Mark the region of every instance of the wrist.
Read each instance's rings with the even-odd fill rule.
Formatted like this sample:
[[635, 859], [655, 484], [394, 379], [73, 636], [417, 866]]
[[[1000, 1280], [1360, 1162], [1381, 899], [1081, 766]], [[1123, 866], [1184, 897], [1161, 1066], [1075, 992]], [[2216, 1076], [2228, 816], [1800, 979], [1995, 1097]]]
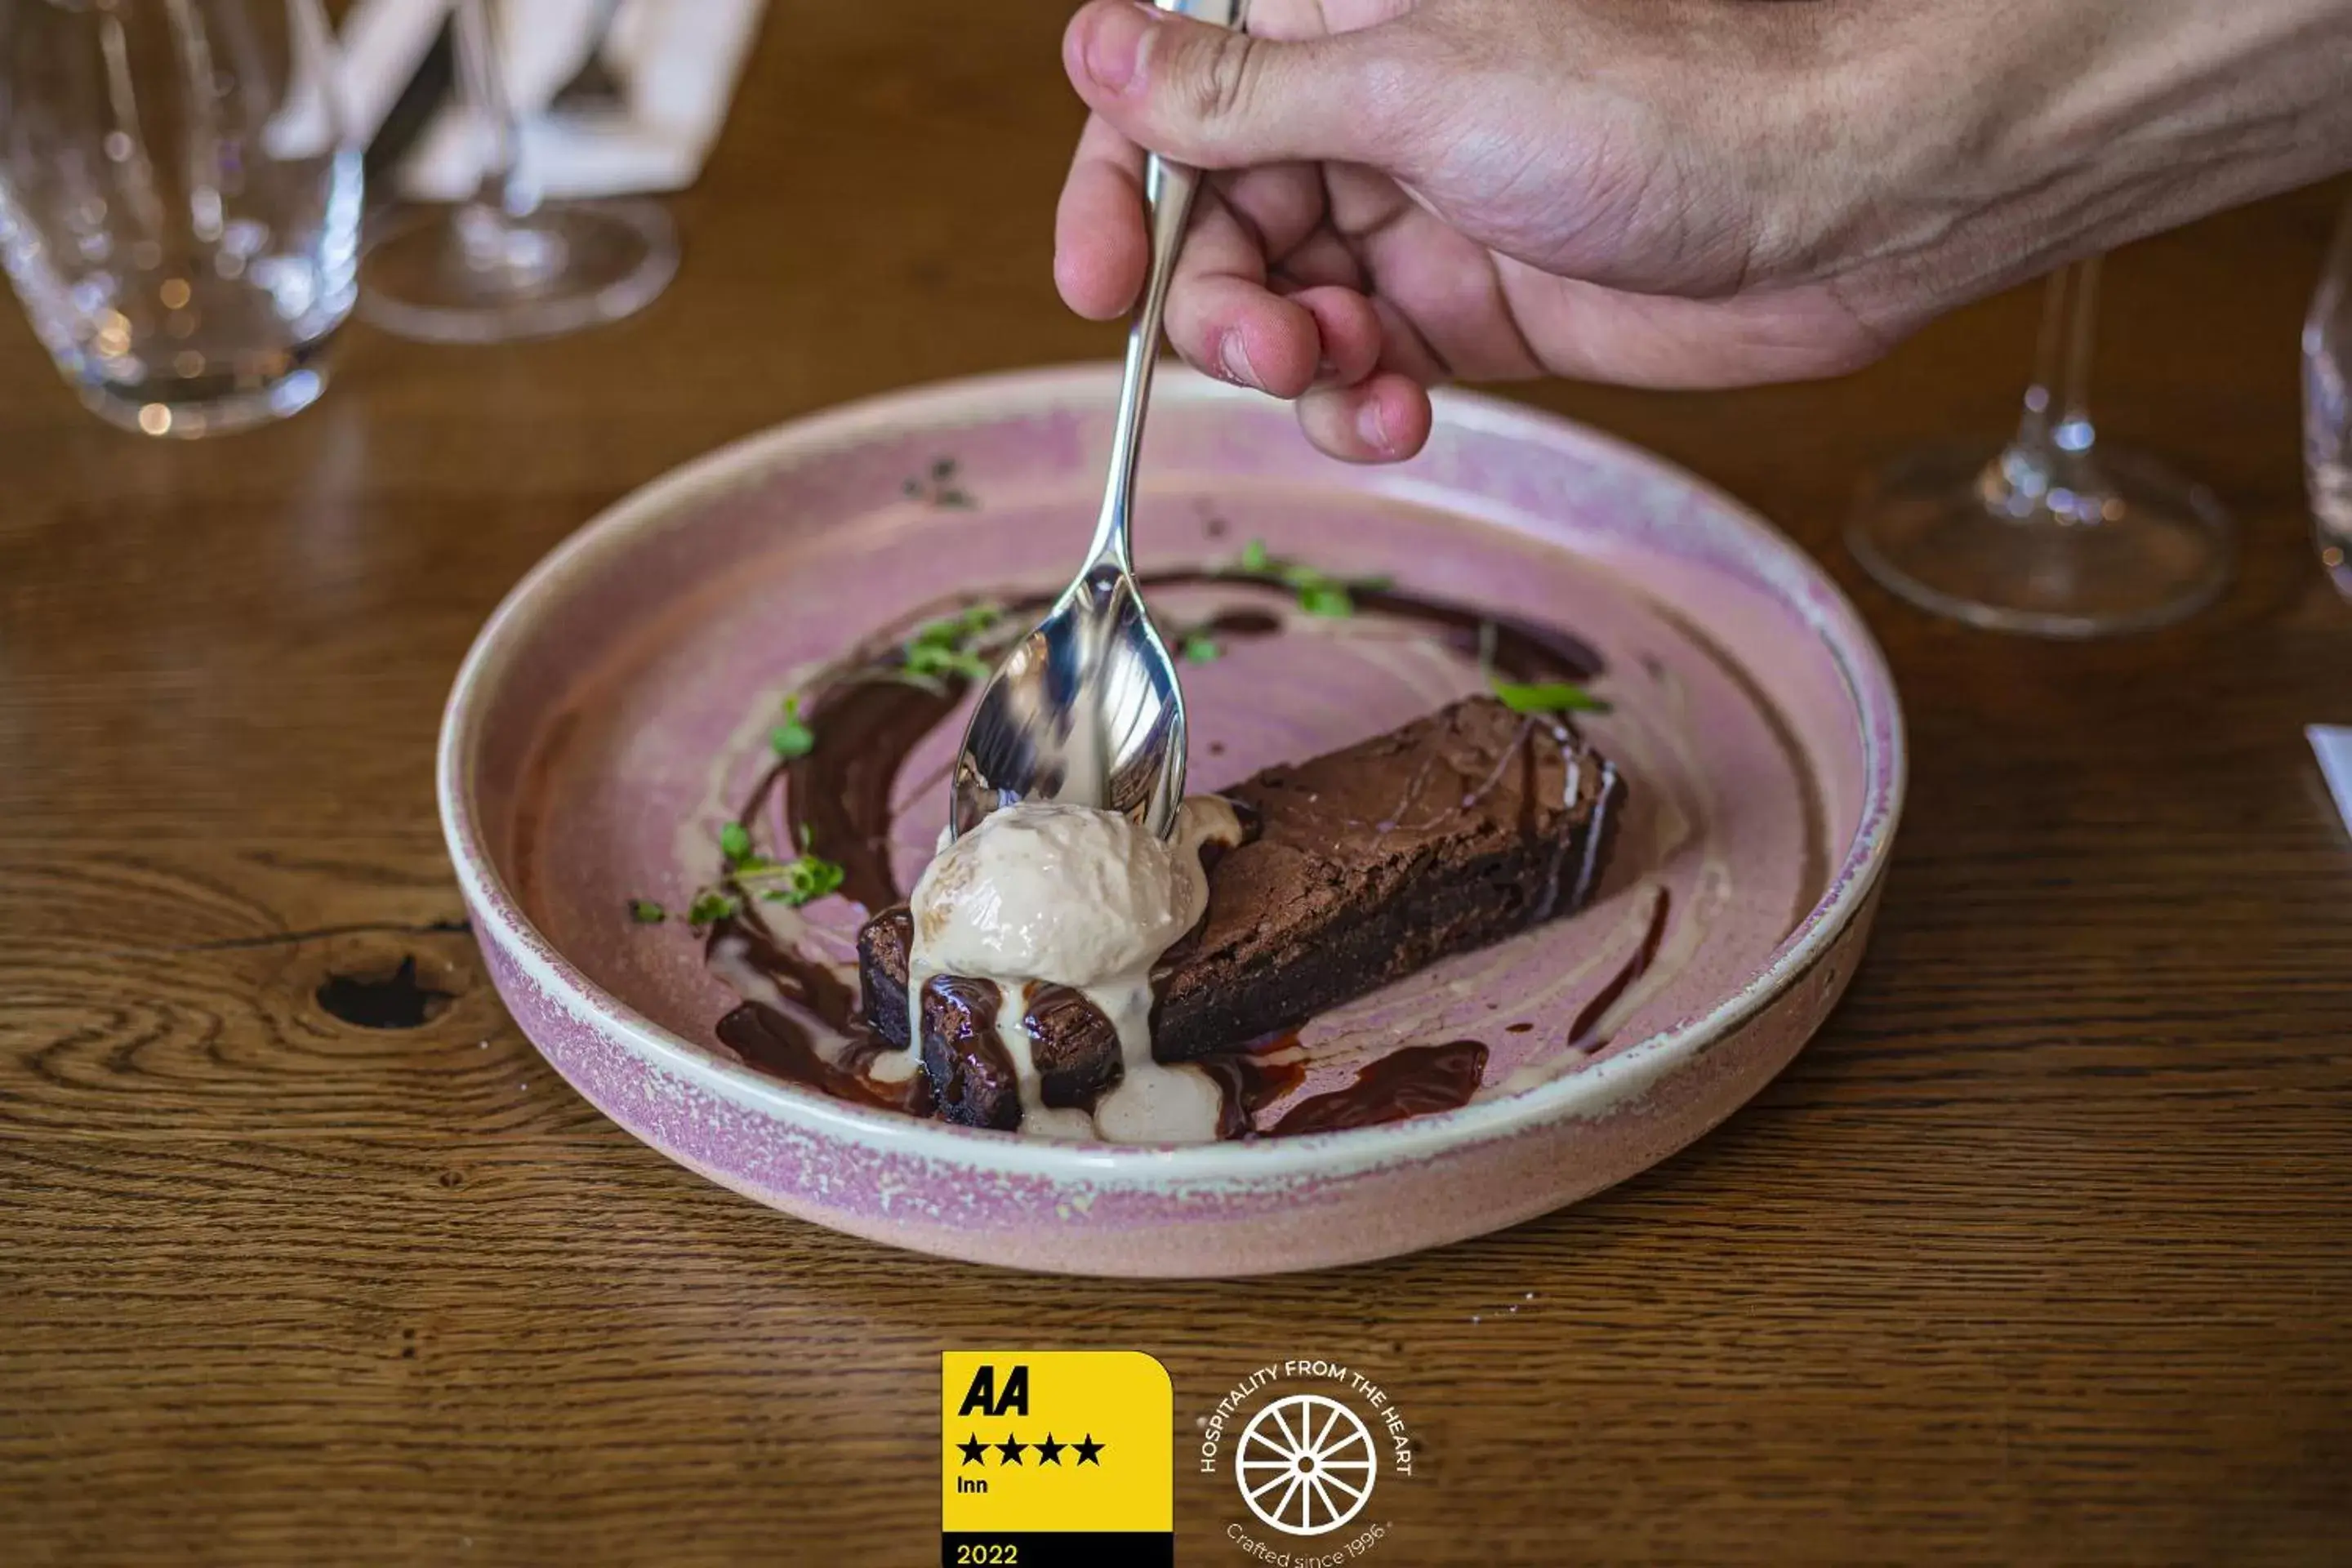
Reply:
[[2352, 94], [2346, 90], [2345, 62], [2352, 58], [2352, 0], [2032, 0], [2017, 6], [1883, 6], [1823, 62], [1808, 101], [1818, 114], [1833, 114], [1860, 177], [1815, 250], [1855, 311], [1898, 331], [1959, 303], [2085, 256], [2352, 166]]

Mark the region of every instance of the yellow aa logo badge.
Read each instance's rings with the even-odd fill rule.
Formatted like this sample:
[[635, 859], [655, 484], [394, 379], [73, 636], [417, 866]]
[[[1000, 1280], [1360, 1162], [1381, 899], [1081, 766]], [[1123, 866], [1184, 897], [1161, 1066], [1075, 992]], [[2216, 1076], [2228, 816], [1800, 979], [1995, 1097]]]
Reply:
[[1172, 1568], [1172, 1391], [1167, 1372], [1155, 1359], [1136, 1352], [948, 1352], [942, 1355], [942, 1568]]

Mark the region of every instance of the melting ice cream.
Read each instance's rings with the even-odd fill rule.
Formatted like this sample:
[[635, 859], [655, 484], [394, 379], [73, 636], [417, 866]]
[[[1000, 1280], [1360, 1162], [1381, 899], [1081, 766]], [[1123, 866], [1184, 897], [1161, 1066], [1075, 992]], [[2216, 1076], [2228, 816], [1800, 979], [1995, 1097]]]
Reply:
[[[998, 1029], [1018, 1075], [1024, 1132], [1135, 1143], [1204, 1142], [1216, 1138], [1222, 1100], [1215, 1083], [1196, 1067], [1160, 1065], [1150, 1051], [1151, 971], [1162, 954], [1198, 923], [1209, 899], [1201, 850], [1206, 843], [1238, 844], [1242, 828], [1230, 805], [1210, 796], [1185, 801], [1174, 833], [1165, 841], [1123, 816], [1084, 806], [1033, 801], [998, 810], [940, 851], [918, 882], [910, 902], [913, 941], [908, 988], [909, 1039], [921, 1039], [921, 996], [930, 976], [950, 974], [993, 983], [999, 989]], [[1111, 1022], [1120, 1044], [1123, 1075], [1088, 1110], [1045, 1106], [1023, 1019], [1032, 985], [1064, 985], [1079, 993]]]

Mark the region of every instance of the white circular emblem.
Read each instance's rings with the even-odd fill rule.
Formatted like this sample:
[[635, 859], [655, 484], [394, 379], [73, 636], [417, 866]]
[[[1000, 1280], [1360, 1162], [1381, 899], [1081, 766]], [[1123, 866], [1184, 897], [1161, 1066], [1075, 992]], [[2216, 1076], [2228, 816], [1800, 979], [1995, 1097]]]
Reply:
[[1265, 1406], [1246, 1424], [1236, 1452], [1235, 1479], [1246, 1506], [1262, 1522], [1293, 1536], [1314, 1536], [1336, 1530], [1356, 1517], [1369, 1500], [1377, 1477], [1377, 1452], [1368, 1428], [1351, 1409], [1335, 1399], [1312, 1394], [1286, 1396]]

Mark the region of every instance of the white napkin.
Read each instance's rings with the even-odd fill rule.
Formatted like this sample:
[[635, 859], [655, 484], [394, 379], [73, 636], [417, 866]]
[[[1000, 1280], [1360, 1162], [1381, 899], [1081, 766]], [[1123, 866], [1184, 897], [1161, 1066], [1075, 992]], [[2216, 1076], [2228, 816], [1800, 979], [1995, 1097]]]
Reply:
[[2352, 726], [2307, 725], [2306, 734], [2347, 831], [2352, 833]]
[[[569, 197], [683, 189], [696, 179], [724, 118], [765, 0], [622, 0], [604, 44], [604, 61], [621, 86], [625, 103], [604, 110], [547, 112], [549, 101], [583, 67], [601, 6], [597, 0], [505, 0], [490, 7], [501, 47], [507, 92], [522, 125], [521, 156], [526, 175], [548, 196]], [[430, 47], [454, 0], [354, 0], [342, 30], [347, 106], [359, 139], [371, 140]], [[453, 202], [473, 193], [488, 139], [454, 100], [437, 113], [397, 171], [398, 188], [411, 199]]]

